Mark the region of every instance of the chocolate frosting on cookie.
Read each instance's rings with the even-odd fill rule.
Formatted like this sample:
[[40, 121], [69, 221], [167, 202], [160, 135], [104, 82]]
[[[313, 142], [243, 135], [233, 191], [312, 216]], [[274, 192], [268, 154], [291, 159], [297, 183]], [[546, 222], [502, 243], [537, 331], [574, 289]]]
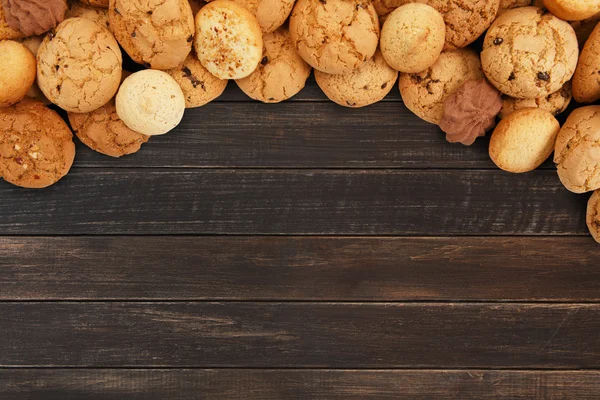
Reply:
[[35, 35], [39, 35], [51, 29], [64, 20], [67, 9], [67, 5], [66, 0], [1, 0], [7, 23], [13, 29], [21, 32], [27, 36]]
[[496, 116], [502, 108], [502, 100], [499, 92], [485, 80], [470, 80], [448, 97], [444, 104], [444, 113], [439, 125], [442, 130], [447, 134], [446, 138], [449, 142], [454, 143], [459, 142], [468, 146], [472, 144], [480, 136], [484, 136], [487, 130], [491, 129], [494, 125]]

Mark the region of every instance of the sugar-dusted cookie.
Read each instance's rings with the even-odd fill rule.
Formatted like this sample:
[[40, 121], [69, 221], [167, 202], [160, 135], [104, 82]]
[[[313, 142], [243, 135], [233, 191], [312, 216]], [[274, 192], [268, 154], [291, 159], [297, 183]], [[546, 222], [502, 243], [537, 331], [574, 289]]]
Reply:
[[572, 192], [579, 193], [600, 189], [600, 106], [587, 106], [576, 109], [572, 112], [563, 126], [556, 141], [554, 161], [557, 165], [558, 174], [561, 181], [566, 188]]
[[490, 82], [506, 95], [518, 98], [537, 98], [544, 97], [559, 90], [572, 77], [576, 67], [579, 53], [576, 35], [572, 27], [567, 23], [536, 7], [523, 7], [507, 11], [498, 17], [486, 34], [481, 59], [484, 71]]
[[434, 8], [425, 4], [411, 3], [402, 6], [393, 11], [386, 20], [382, 28], [380, 46], [383, 56], [388, 64], [393, 68], [401, 72], [412, 73], [420, 72], [430, 67], [439, 57], [445, 43], [446, 27], [442, 15]]
[[122, 57], [120, 49], [113, 35], [104, 27], [90, 20], [82, 18], [71, 18], [62, 22], [56, 29], [55, 33], [47, 35], [38, 50], [37, 61], [38, 66], [37, 79], [40, 88], [46, 97], [55, 104], [69, 112], [90, 112], [104, 105], [115, 95], [120, 83], [122, 71]]
[[596, 242], [600, 243], [600, 190], [596, 190], [592, 195], [588, 201], [587, 207], [586, 218], [586, 223], [590, 232], [590, 233]]
[[180, 86], [185, 97], [186, 108], [193, 108], [202, 106], [210, 102], [220, 96], [226, 88], [228, 81], [216, 77], [209, 72], [200, 62], [192, 51], [181, 66], [166, 71]]
[[195, 19], [196, 29], [196, 35], [194, 39], [194, 46], [198, 58], [206, 69], [215, 76], [222, 79], [241, 79], [251, 74], [257, 67], [262, 57], [263, 43], [261, 29], [255, 16], [244, 7], [232, 1], [226, 0], [217, 0], [208, 4], [200, 10]]
[[116, 96], [116, 108], [119, 118], [131, 129], [145, 135], [159, 135], [167, 133], [177, 126], [183, 117], [185, 109], [185, 99], [179, 84], [166, 72], [148, 69], [133, 74], [124, 80]]
[[246, 8], [255, 15], [261, 27], [262, 32], [266, 34], [274, 31], [278, 28], [282, 26], [289, 16], [296, 0], [232, 0]]
[[150, 137], [129, 129], [117, 115], [114, 98], [110, 102], [100, 108], [89, 113], [67, 113], [71, 126], [78, 137], [85, 145], [98, 152], [113, 157], [120, 157], [126, 155], [135, 153], [140, 150], [142, 144], [147, 142]]
[[502, 103], [502, 108], [499, 115], [500, 118], [504, 118], [519, 109], [526, 108], [539, 108], [547, 111], [556, 116], [564, 112], [569, 105], [572, 99], [572, 95], [571, 82], [567, 82], [559, 91], [542, 98], [532, 99], [518, 99], [504, 95]]
[[132, 60], [149, 68], [158, 69], [169, 69], [180, 65], [190, 53], [194, 34], [194, 24], [192, 11], [188, 0], [166, 0], [162, 1], [140, 0], [111, 0], [109, 8], [110, 23], [116, 38]]
[[8, 24], [6, 20], [4, 11], [2, 6], [0, 4], [0, 40], [4, 40], [17, 39], [23, 38], [27, 35], [19, 31], [12, 29]]
[[563, 20], [572, 21], [577, 21], [586, 19], [591, 17], [600, 11], [600, 0], [543, 0], [545, 7], [552, 13]]
[[70, 4], [69, 10], [67, 12], [67, 18], [75, 18], [79, 17], [88, 19], [93, 21], [105, 27], [112, 32], [112, 29], [110, 25], [108, 9], [104, 8], [95, 7], [79, 2], [75, 1]]
[[261, 62], [255, 71], [247, 77], [235, 81], [241, 90], [253, 99], [268, 103], [277, 103], [288, 99], [295, 95], [304, 87], [312, 69], [298, 54], [294, 46], [289, 33], [286, 29], [282, 28], [263, 37], [264, 47]]
[[26, 36], [39, 35], [44, 33], [55, 27], [64, 20], [68, 6], [66, 0], [0, 0], [6, 21], [11, 28], [22, 33]]
[[54, 184], [67, 174], [71, 167], [74, 159], [75, 149], [71, 131], [61, 117], [54, 111], [49, 109], [42, 103], [32, 99], [26, 98], [20, 102], [8, 108], [0, 109], [0, 176], [8, 182], [18, 186], [29, 188], [42, 188]]
[[109, 6], [109, 0], [78, 0], [82, 3], [90, 6], [102, 8], [108, 8]]
[[291, 36], [300, 55], [306, 62], [316, 69], [329, 74], [342, 74], [352, 71], [365, 61], [372, 57], [377, 48], [379, 36], [379, 24], [377, 15], [370, 0], [298, 0], [292, 12], [289, 25]]
[[586, 42], [580, 55], [576, 70], [573, 79], [573, 96], [577, 102], [584, 103], [592, 103], [600, 98], [600, 68], [599, 64], [600, 56], [600, 25], [597, 25]]
[[354, 108], [364, 107], [382, 100], [392, 89], [398, 77], [398, 72], [389, 66], [386, 62], [379, 49], [372, 58], [364, 63], [355, 70], [347, 74], [333, 75], [324, 73], [320, 71], [315, 71], [315, 76], [317, 83], [329, 99], [342, 106]]
[[7, 107], [20, 101], [28, 92], [34, 83], [36, 75], [36, 61], [35, 57], [29, 49], [22, 44], [11, 40], [2, 40], [0, 43], [0, 108]]
[[404, 103], [408, 109], [422, 119], [431, 123], [438, 124], [442, 118], [444, 101], [454, 91], [462, 86], [466, 81], [483, 79], [484, 75], [478, 55], [470, 49], [459, 49], [442, 53], [436, 63], [426, 70], [416, 74], [401, 74], [399, 81], [400, 90]]

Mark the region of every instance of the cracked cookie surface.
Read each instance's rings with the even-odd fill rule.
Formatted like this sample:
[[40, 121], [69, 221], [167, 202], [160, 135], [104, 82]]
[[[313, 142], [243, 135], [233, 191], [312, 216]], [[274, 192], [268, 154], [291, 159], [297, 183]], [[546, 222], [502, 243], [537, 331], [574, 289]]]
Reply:
[[449, 95], [469, 80], [479, 80], [484, 78], [479, 57], [473, 50], [467, 48], [443, 52], [437, 61], [429, 68], [421, 73], [411, 74], [400, 74], [399, 85], [403, 101], [407, 108], [420, 118], [431, 123], [438, 124], [443, 116], [443, 103]]
[[194, 20], [191, 8], [188, 0], [111, 0], [109, 8], [110, 23], [117, 40], [131, 58], [137, 63], [150, 68], [163, 70], [173, 68], [181, 64], [190, 53], [194, 34]]
[[341, 74], [349, 72], [355, 69], [362, 63], [372, 57], [377, 48], [379, 37], [379, 22], [374, 8], [370, 0], [299, 0], [294, 7], [290, 20], [289, 27], [292, 39], [301, 57], [309, 64], [316, 69], [329, 74]]
[[359, 66], [357, 69], [349, 73], [341, 75], [333, 75], [324, 73], [320, 71], [315, 71], [315, 76], [317, 83], [329, 99], [342, 106], [354, 108], [364, 107], [382, 100], [392, 89], [398, 77], [398, 72], [387, 64], [379, 49], [372, 58]]
[[289, 16], [291, 12], [295, 2], [294, 0], [232, 0], [235, 2], [248, 9], [251, 13], [255, 15], [261, 27], [262, 33], [270, 33], [281, 27]]
[[596, 242], [600, 243], [600, 190], [596, 190], [592, 195], [588, 201], [587, 205], [586, 218], [586, 223], [590, 233]]
[[74, 159], [75, 149], [70, 129], [58, 114], [40, 102], [32, 99], [27, 98], [22, 101], [8, 108], [0, 109], [0, 176], [8, 182], [18, 186], [29, 188], [42, 188], [54, 184], [67, 174], [71, 167]]
[[114, 98], [109, 103], [96, 110], [89, 113], [68, 113], [69, 121], [76, 135], [85, 145], [98, 152], [113, 157], [120, 157], [126, 155], [135, 153], [140, 150], [142, 144], [149, 140], [149, 136], [144, 135], [129, 129], [117, 115]]
[[41, 90], [50, 101], [65, 110], [71, 112], [90, 112], [104, 105], [115, 95], [120, 83], [122, 71], [122, 57], [119, 46], [111, 33], [105, 28], [89, 20], [81, 18], [72, 18], [64, 21], [56, 28], [56, 32], [48, 34], [44, 39], [38, 51], [37, 60], [37, 80]]
[[208, 4], [200, 10], [195, 19], [196, 29], [196, 36], [194, 40], [194, 47], [198, 58], [206, 69], [215, 76], [222, 79], [241, 79], [251, 74], [257, 67], [262, 57], [263, 43], [261, 28], [255, 16], [245, 8], [235, 2], [226, 0], [218, 0]]
[[600, 66], [597, 64], [600, 57], [600, 25], [597, 25], [586, 42], [580, 55], [576, 70], [573, 79], [573, 95], [576, 101], [582, 103], [592, 103], [600, 98]]
[[572, 99], [572, 93], [571, 82], [567, 82], [560, 90], [545, 97], [534, 99], [518, 99], [504, 95], [502, 107], [499, 116], [502, 119], [519, 109], [528, 108], [539, 108], [547, 111], [556, 116], [564, 112], [569, 105]]
[[212, 101], [221, 95], [225, 89], [228, 81], [216, 77], [209, 72], [200, 62], [197, 58], [194, 53], [190, 53], [181, 66], [166, 71], [180, 86], [185, 97], [186, 108], [193, 108], [202, 106]]
[[22, 44], [11, 40], [0, 41], [0, 108], [9, 106], [18, 102], [26, 95], [34, 83], [36, 75], [36, 62], [35, 57], [31, 51]]
[[560, 131], [556, 141], [554, 161], [557, 165], [558, 174], [561, 181], [568, 190], [575, 193], [583, 193], [594, 190], [600, 189], [600, 106], [586, 106], [574, 110], [570, 115]]
[[569, 24], [536, 7], [524, 7], [507, 11], [497, 18], [488, 31], [485, 38], [481, 57], [483, 68], [490, 82], [506, 95], [517, 98], [535, 98], [544, 97], [559, 90], [573, 76], [577, 63], [579, 51], [575, 32]]
[[282, 28], [263, 37], [264, 47], [261, 61], [255, 71], [247, 77], [235, 81], [241, 90], [253, 99], [268, 103], [277, 103], [288, 99], [295, 95], [304, 87], [312, 69], [298, 54], [294, 46], [288, 31]]

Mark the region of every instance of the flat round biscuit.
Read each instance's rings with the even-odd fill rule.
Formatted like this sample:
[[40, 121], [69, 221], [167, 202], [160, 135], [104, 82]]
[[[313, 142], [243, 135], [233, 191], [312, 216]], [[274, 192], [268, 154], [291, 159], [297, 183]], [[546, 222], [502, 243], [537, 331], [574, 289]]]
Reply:
[[291, 98], [303, 89], [312, 69], [298, 54], [294, 46], [288, 31], [282, 28], [272, 33], [266, 34], [263, 39], [264, 47], [261, 62], [255, 71], [247, 77], [235, 81], [241, 90], [253, 99], [268, 103], [277, 103]]
[[251, 74], [256, 68], [262, 57], [263, 42], [261, 29], [255, 16], [245, 8], [234, 2], [227, 0], [218, 0], [208, 4], [200, 10], [195, 19], [196, 29], [196, 36], [194, 40], [194, 47], [198, 58], [206, 69], [215, 76], [222, 79], [241, 79]]
[[120, 49], [113, 35], [104, 27], [92, 21], [82, 18], [71, 18], [64, 21], [57, 27], [55, 32], [47, 35], [39, 48], [37, 58], [37, 82], [44, 95], [52, 102], [68, 112], [78, 112], [83, 113], [92, 111], [104, 105], [115, 95], [120, 83], [122, 71], [122, 57]]
[[296, 0], [232, 0], [235, 2], [248, 9], [251, 13], [255, 15], [263, 33], [270, 33], [282, 26], [289, 16]]
[[372, 58], [364, 63], [355, 70], [347, 74], [339, 75], [333, 75], [324, 73], [320, 71], [315, 71], [315, 76], [317, 83], [329, 99], [340, 105], [347, 107], [356, 108], [367, 106], [380, 101], [391, 91], [398, 77], [398, 72], [387, 64], [379, 49]]
[[34, 56], [30, 50], [22, 44], [11, 40], [0, 41], [0, 108], [9, 106], [18, 102], [27, 94], [35, 81], [36, 73], [36, 61]]
[[568, 23], [536, 7], [524, 7], [506, 11], [492, 24], [485, 37], [481, 59], [484, 71], [488, 79], [498, 90], [509, 96], [519, 98], [537, 98], [544, 97], [559, 90], [572, 77], [576, 67], [579, 52], [577, 40], [574, 30]]
[[598, 60], [600, 56], [600, 23], [593, 31], [587, 40], [580, 55], [573, 79], [573, 95], [576, 101], [580, 103], [591, 103], [600, 99], [600, 81]]
[[577, 21], [586, 19], [591, 17], [600, 11], [600, 0], [543, 0], [545, 7], [552, 13], [563, 20], [570, 21]]
[[149, 136], [143, 135], [128, 128], [118, 116], [116, 110], [114, 99], [100, 108], [89, 113], [68, 113], [69, 121], [76, 135], [85, 145], [98, 152], [113, 157], [119, 157], [135, 153], [139, 151], [142, 144], [149, 140]]
[[8, 108], [0, 109], [0, 177], [12, 184], [28, 188], [43, 188], [54, 184], [67, 174], [73, 163], [75, 152], [75, 146], [72, 139], [72, 133], [66, 124], [56, 112], [48, 108], [42, 103], [36, 100], [26, 98], [20, 102]]
[[572, 99], [572, 95], [571, 82], [567, 82], [559, 91], [542, 98], [532, 99], [517, 99], [504, 95], [502, 108], [499, 115], [501, 119], [506, 117], [518, 109], [527, 108], [538, 108], [550, 112], [552, 115], [557, 116], [566, 110]]
[[289, 27], [292, 39], [301, 57], [316, 70], [331, 74], [343, 74], [351, 71], [373, 56], [377, 48], [380, 33], [378, 18], [370, 0], [298, 0], [293, 10], [290, 18]]

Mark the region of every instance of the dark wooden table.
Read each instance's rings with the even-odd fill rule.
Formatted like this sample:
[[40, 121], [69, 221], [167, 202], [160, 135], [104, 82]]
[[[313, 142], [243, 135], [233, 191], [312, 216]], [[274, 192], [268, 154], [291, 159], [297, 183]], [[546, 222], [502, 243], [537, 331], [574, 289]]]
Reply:
[[551, 163], [532, 173], [514, 176], [495, 169], [488, 157], [486, 138], [470, 148], [447, 144], [440, 130], [412, 116], [401, 103], [397, 88], [384, 102], [359, 110], [345, 109], [327, 101], [313, 82], [293, 101], [271, 106], [248, 101], [233, 83], [219, 101], [188, 112], [180, 128], [165, 136], [153, 138], [139, 154], [116, 161], [79, 146], [74, 169], [62, 182], [44, 191], [29, 191], [0, 182], [0, 399], [64, 400], [315, 399], [464, 399], [599, 399], [600, 393], [600, 247], [586, 234], [584, 197], [563, 190]]

